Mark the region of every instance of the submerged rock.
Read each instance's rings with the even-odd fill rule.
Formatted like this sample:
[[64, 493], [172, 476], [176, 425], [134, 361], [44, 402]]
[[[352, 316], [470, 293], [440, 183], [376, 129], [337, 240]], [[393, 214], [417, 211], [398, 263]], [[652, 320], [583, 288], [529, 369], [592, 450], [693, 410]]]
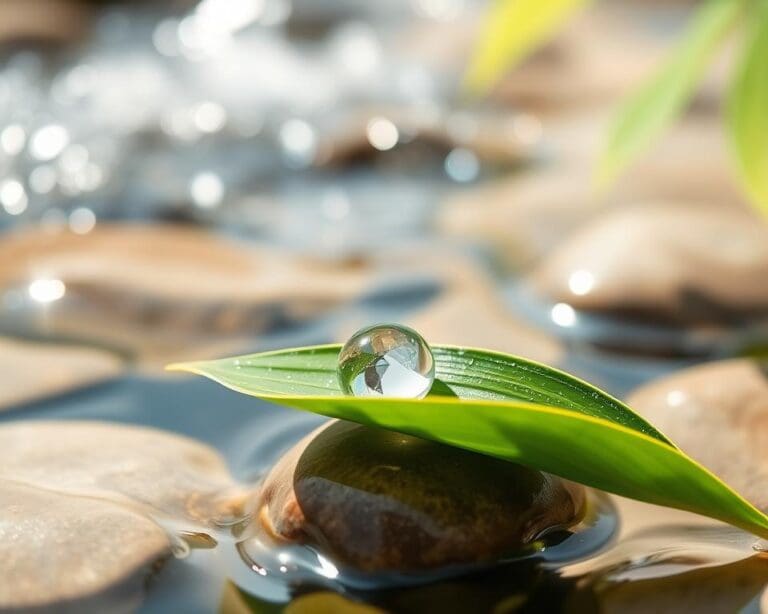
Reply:
[[406, 435], [345, 422], [333, 422], [309, 435], [288, 452], [268, 475], [258, 499], [259, 518], [273, 534], [283, 539], [307, 542], [320, 548], [337, 562], [366, 572], [385, 571], [406, 572], [447, 566], [493, 561], [521, 551], [544, 532], [577, 524], [583, 514], [584, 489], [553, 476], [507, 462]]
[[147, 577], [172, 551], [172, 539], [161, 524], [168, 522], [176, 529], [204, 530], [213, 520], [237, 512], [237, 498], [223, 497], [235, 487], [222, 459], [214, 450], [190, 439], [152, 429], [105, 423], [45, 421], [3, 424], [0, 431], [0, 611], [34, 608], [58, 611], [132, 611], [142, 599]]
[[768, 367], [755, 361], [743, 359], [715, 362], [684, 370], [641, 387], [629, 396], [628, 403], [667, 435], [686, 453], [712, 471], [761, 509], [768, 510], [768, 383]]
[[541, 297], [556, 303], [567, 303], [575, 309], [640, 322], [690, 327], [710, 325], [743, 325], [746, 320], [768, 319], [768, 225], [753, 214], [734, 207], [658, 203], [610, 211], [576, 233], [550, 254], [534, 272], [530, 283]]

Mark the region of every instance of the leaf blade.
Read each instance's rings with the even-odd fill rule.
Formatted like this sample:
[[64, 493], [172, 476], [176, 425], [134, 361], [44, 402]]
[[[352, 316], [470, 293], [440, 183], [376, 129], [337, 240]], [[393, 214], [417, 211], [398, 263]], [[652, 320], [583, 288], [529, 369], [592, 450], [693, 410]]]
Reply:
[[[394, 430], [532, 466], [616, 494], [703, 514], [768, 538], [768, 518], [707, 470], [682, 453], [655, 429], [646, 429], [644, 420], [610, 420], [612, 413], [634, 412], [612, 397], [564, 373], [530, 361], [497, 353], [442, 346], [434, 347], [437, 377], [462, 398], [430, 396], [423, 400], [344, 397], [335, 379], [338, 344], [171, 366], [175, 369], [204, 375], [232, 389], [298, 409]], [[509, 387], [507, 380], [498, 376], [503, 365], [518, 375], [523, 370], [522, 388]], [[486, 378], [475, 377], [489, 363], [499, 369]], [[561, 403], [562, 407], [542, 404], [545, 399]]]
[[740, 173], [750, 198], [763, 213], [768, 214], [768, 115], [765, 111], [768, 107], [768, 35], [768, 3], [763, 1], [759, 16], [751, 22], [752, 32], [730, 94], [728, 113], [728, 126]]
[[538, 0], [496, 0], [489, 8], [477, 47], [470, 61], [464, 80], [465, 87], [470, 93], [477, 95], [487, 92], [500, 78], [507, 69], [513, 66], [551, 36], [574, 13], [587, 4], [590, 0], [549, 0], [545, 2]]
[[609, 129], [607, 139], [597, 164], [596, 175], [597, 185], [603, 187], [611, 183], [682, 111], [692, 95], [719, 43], [734, 25], [742, 13], [741, 3], [734, 0], [708, 0], [696, 13], [676, 50], [659, 71], [623, 102]]

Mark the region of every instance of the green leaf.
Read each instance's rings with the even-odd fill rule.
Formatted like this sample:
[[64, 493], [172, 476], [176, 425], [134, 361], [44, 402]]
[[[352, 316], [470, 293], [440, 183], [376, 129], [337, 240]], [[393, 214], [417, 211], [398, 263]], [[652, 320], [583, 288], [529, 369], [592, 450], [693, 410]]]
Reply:
[[596, 176], [598, 185], [605, 186], [614, 180], [638, 154], [642, 152], [683, 110], [693, 93], [718, 45], [744, 12], [742, 2], [735, 0], [708, 0], [696, 13], [675, 52], [658, 73], [624, 101], [609, 130], [607, 141], [598, 163]]
[[488, 351], [440, 346], [433, 347], [437, 380], [431, 395], [421, 400], [343, 396], [337, 380], [338, 344], [280, 351], [210, 361], [173, 365], [168, 368], [202, 374], [232, 389], [290, 407], [398, 431], [520, 463], [617, 494], [665, 506], [676, 507], [712, 517], [768, 538], [768, 518], [702, 466], [686, 456], [656, 429], [622, 403], [586, 383], [560, 371], [524, 359]]
[[750, 37], [731, 92], [729, 108], [729, 128], [739, 168], [745, 185], [752, 199], [759, 209], [768, 215], [768, 2], [762, 1], [762, 8], [756, 9], [757, 15], [751, 20]]
[[486, 92], [499, 80], [506, 70], [510, 68], [553, 35], [560, 26], [581, 7], [587, 4], [588, 0], [496, 0], [490, 6], [474, 53], [465, 76], [465, 86], [471, 93], [478, 94]]

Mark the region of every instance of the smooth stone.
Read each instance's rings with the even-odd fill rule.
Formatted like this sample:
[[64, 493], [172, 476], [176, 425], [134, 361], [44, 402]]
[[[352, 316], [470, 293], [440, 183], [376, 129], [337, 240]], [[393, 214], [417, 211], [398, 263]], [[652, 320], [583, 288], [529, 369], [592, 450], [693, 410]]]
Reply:
[[[768, 580], [768, 565], [757, 556], [724, 565], [713, 565], [679, 571], [665, 576], [614, 580], [597, 576], [589, 590], [571, 599], [567, 612], [600, 612], [606, 614], [676, 614], [682, 612], [705, 612], [709, 614], [729, 614], [757, 610], [747, 609], [748, 604], [757, 598]], [[673, 558], [669, 564], [676, 563]]]
[[590, 184], [589, 172], [580, 164], [559, 164], [555, 166], [541, 166], [526, 170], [448, 195], [437, 215], [436, 223], [440, 233], [452, 240], [460, 239], [491, 246], [497, 258], [506, 269], [517, 270], [528, 266], [561, 242], [563, 238], [600, 209]]
[[0, 578], [0, 611], [28, 608], [79, 611], [92, 607], [112, 611], [132, 610], [142, 600], [148, 578], [171, 553], [173, 544], [168, 530], [201, 533], [218, 520], [239, 516], [242, 497], [219, 454], [207, 446], [187, 438], [149, 428], [85, 421], [8, 422], [0, 426]]
[[366, 572], [429, 570], [445, 566], [490, 562], [520, 552], [544, 531], [571, 526], [579, 521], [583, 513], [585, 489], [558, 478], [511, 463], [394, 432], [334, 420], [306, 437], [280, 460], [266, 478], [257, 502], [258, 516], [269, 531], [280, 538], [314, 544], [337, 563]]
[[170, 555], [170, 545], [166, 532], [148, 517], [114, 503], [50, 491], [0, 479], [0, 550], [2, 577], [0, 584], [0, 610], [71, 612], [96, 611], [125, 612], [134, 611], [140, 604], [146, 580], [153, 572], [153, 566], [161, 562]]
[[730, 152], [725, 142], [720, 122], [710, 118], [694, 117], [684, 118], [669, 129], [661, 140], [645, 152], [610, 185], [600, 192], [595, 190], [594, 180], [595, 168], [594, 163], [604, 146], [606, 131], [616, 109], [598, 110], [587, 113], [546, 118], [542, 125], [546, 146], [556, 163], [537, 165], [448, 194], [437, 214], [436, 223], [442, 235], [492, 246], [497, 260], [509, 270], [527, 269], [560, 245], [566, 237], [607, 210], [632, 204], [686, 202], [731, 208], [748, 209], [743, 191], [730, 172]]
[[493, 289], [480, 280], [463, 289], [456, 288], [445, 291], [424, 309], [405, 319], [405, 323], [420, 331], [433, 344], [445, 344], [469, 347], [478, 347], [518, 355], [549, 364], [557, 363], [563, 358], [564, 352], [562, 346], [554, 337], [532, 327], [516, 316], [505, 306]]
[[0, 411], [12, 409], [19, 405], [54, 395], [61, 394], [114, 377], [122, 371], [121, 361], [111, 353], [100, 350], [66, 345], [56, 345], [18, 341], [0, 337]]
[[768, 389], [768, 367], [747, 358], [710, 363], [684, 370], [642, 386], [629, 396], [627, 403], [670, 437], [681, 449], [721, 478], [762, 510], [768, 511]]
[[0, 42], [7, 44], [26, 42], [66, 44], [81, 41], [87, 36], [94, 12], [84, 3], [61, 0], [4, 0], [0, 5]]
[[[190, 227], [170, 224], [145, 225], [128, 223], [104, 223], [85, 235], [62, 230], [39, 229], [9, 233], [0, 244], [0, 285], [5, 295], [23, 303], [23, 312], [6, 307], [0, 315], [13, 323], [13, 329], [28, 328], [29, 333], [53, 338], [76, 339], [127, 354], [145, 365], [157, 367], [171, 361], [240, 351], [259, 334], [317, 318], [343, 302], [358, 296], [369, 281], [370, 273], [366, 266], [319, 262], [273, 248], [263, 248]], [[64, 283], [65, 295], [42, 305], [29, 298], [29, 285], [36, 279], [59, 280]]]
[[555, 303], [567, 303], [575, 309], [607, 315], [631, 321], [692, 327], [699, 325], [741, 325], [751, 319], [766, 319], [768, 311], [768, 225], [755, 214], [736, 208], [697, 204], [649, 203], [632, 207], [609, 210], [575, 233], [550, 254], [533, 272], [529, 280], [532, 287], [542, 298]]

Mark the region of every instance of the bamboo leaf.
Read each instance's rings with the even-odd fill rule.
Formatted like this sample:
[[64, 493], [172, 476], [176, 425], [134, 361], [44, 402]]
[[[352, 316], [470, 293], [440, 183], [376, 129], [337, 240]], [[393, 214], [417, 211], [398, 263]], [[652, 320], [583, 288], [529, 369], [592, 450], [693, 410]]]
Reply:
[[495, 0], [489, 8], [477, 45], [465, 76], [465, 86], [471, 93], [480, 94], [488, 91], [500, 78], [504, 73], [537, 47], [551, 37], [562, 24], [581, 7], [587, 4], [588, 0]]
[[609, 130], [607, 141], [598, 163], [596, 175], [598, 185], [605, 186], [614, 180], [681, 112], [691, 97], [718, 45], [743, 13], [742, 2], [735, 0], [708, 0], [695, 14], [682, 40], [672, 56], [658, 72], [623, 103]]
[[232, 389], [290, 407], [398, 431], [532, 466], [606, 491], [657, 504], [688, 510], [718, 519], [768, 538], [768, 518], [707, 470], [681, 452], [652, 426], [622, 403], [590, 385], [560, 371], [527, 360], [493, 352], [441, 346], [434, 347], [437, 381], [430, 396], [421, 400], [343, 396], [336, 376], [338, 345], [278, 351], [211, 361], [172, 365], [170, 369], [202, 374]]
[[729, 108], [729, 129], [738, 164], [745, 186], [752, 199], [759, 209], [768, 215], [768, 2], [763, 1], [758, 13], [751, 21], [750, 37], [731, 92]]

